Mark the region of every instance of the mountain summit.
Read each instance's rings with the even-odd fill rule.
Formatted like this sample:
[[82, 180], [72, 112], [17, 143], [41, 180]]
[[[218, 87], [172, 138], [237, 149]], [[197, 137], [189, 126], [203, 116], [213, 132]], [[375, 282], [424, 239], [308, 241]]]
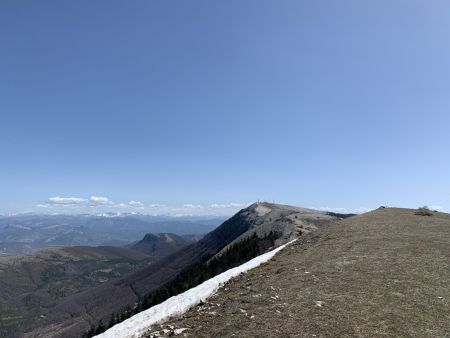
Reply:
[[156, 256], [163, 257], [173, 253], [182, 248], [192, 243], [192, 241], [180, 236], [170, 233], [161, 233], [155, 234], [149, 233], [144, 236], [143, 239], [127, 247], [133, 250], [138, 251], [151, 256], [154, 257]]
[[208, 300], [176, 318], [168, 319], [165, 323], [149, 327], [147, 337], [168, 337], [177, 332], [182, 332], [184, 337], [448, 337], [450, 330], [450, 267], [450, 214], [430, 212], [425, 216], [411, 209], [383, 208], [362, 215], [336, 222], [320, 231], [301, 237], [267, 263], [230, 281]]

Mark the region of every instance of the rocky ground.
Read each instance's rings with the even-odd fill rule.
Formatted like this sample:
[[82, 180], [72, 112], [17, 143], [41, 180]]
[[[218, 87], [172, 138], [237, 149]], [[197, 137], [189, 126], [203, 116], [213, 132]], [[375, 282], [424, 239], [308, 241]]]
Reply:
[[386, 208], [337, 222], [322, 230], [303, 236], [294, 244], [286, 248], [266, 264], [230, 281], [214, 296], [181, 316], [150, 328], [146, 337], [170, 336], [191, 337], [450, 337], [450, 214], [434, 213], [430, 216], [417, 216], [414, 210]]

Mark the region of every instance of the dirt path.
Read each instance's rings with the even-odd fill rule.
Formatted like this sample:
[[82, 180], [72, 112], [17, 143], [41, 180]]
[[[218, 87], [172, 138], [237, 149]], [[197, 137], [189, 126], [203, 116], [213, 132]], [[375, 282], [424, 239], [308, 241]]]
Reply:
[[153, 336], [224, 337], [450, 337], [450, 214], [436, 213], [431, 217], [414, 215], [414, 210], [389, 208], [379, 210], [335, 223], [320, 233], [304, 238], [281, 252], [268, 263], [231, 281], [206, 303], [193, 308], [184, 315], [152, 328]]

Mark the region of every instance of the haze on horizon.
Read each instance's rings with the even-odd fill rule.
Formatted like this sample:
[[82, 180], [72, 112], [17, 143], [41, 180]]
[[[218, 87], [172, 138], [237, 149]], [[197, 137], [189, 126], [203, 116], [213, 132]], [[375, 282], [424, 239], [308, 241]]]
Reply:
[[313, 1], [191, 1], [187, 2], [135, 1], [20, 2], [7, 0], [0, 3], [0, 214], [29, 212], [60, 213], [100, 212], [187, 213], [199, 215], [228, 215], [253, 202], [260, 200], [344, 212], [360, 212], [383, 205], [415, 208], [425, 204], [435, 209], [450, 211], [450, 132], [450, 43], [450, 3], [441, 1]]

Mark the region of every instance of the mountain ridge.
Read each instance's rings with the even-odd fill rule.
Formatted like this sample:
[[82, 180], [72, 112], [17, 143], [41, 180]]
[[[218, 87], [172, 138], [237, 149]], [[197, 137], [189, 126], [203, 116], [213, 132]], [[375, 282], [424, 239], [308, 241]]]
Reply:
[[450, 286], [450, 214], [431, 212], [431, 216], [416, 215], [416, 209], [390, 208], [381, 208], [371, 212], [335, 222], [326, 227], [302, 236], [294, 243], [265, 264], [228, 282], [218, 292], [201, 304], [181, 315], [149, 328], [144, 337], [148, 338], [154, 336], [168, 337], [181, 330], [184, 337], [255, 337], [270, 336], [293, 337], [447, 337], [450, 330]]
[[166, 256], [194, 242], [182, 236], [171, 233], [147, 233], [143, 239], [127, 246], [127, 248], [137, 251], [153, 256]]
[[[214, 230], [207, 234], [200, 240], [183, 248], [179, 251], [125, 277], [115, 281], [105, 283], [97, 287], [66, 298], [50, 309], [45, 318], [37, 320], [34, 329], [26, 333], [25, 337], [38, 337], [42, 336], [55, 337], [76, 337], [82, 332], [87, 331], [91, 325], [97, 324], [91, 320], [94, 318], [108, 322], [112, 312], [118, 313], [128, 306], [133, 306], [147, 294], [172, 280], [182, 271], [188, 267], [199, 262], [202, 258], [215, 255], [222, 249], [247, 231], [257, 227], [264, 227], [266, 223], [259, 218], [263, 216], [269, 217], [270, 212], [275, 216], [286, 213], [290, 215], [297, 214], [297, 219], [302, 219], [305, 215], [296, 207], [285, 206], [268, 203], [255, 203], [247, 208], [243, 209]], [[314, 227], [324, 225], [322, 221], [330, 222], [339, 219], [320, 211], [314, 211], [319, 219], [312, 217], [308, 217], [308, 223]], [[283, 226], [277, 223], [273, 224], [279, 226], [280, 234], [287, 240], [297, 228], [291, 226], [291, 222], [285, 222]], [[262, 215], [257, 211], [258, 207], [269, 211]]]

